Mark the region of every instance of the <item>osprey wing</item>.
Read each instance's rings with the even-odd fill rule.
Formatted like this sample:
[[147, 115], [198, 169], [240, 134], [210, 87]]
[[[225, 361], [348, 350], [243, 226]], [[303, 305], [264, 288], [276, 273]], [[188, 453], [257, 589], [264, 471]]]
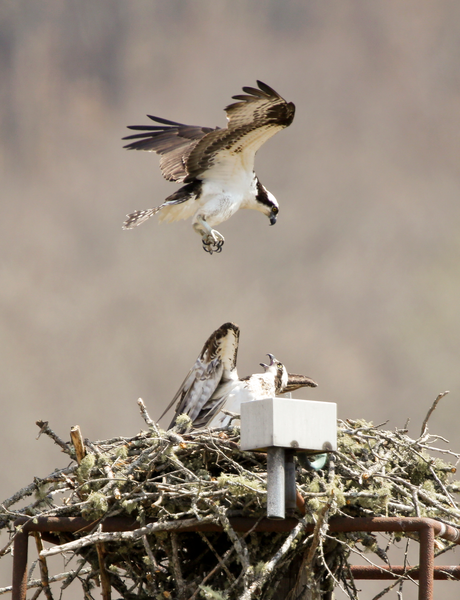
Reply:
[[124, 146], [124, 148], [155, 152], [160, 155], [160, 168], [164, 177], [170, 181], [182, 182], [187, 176], [186, 164], [190, 154], [201, 139], [214, 130], [211, 128], [187, 125], [148, 115], [151, 120], [162, 125], [148, 126], [136, 125], [127, 128], [142, 132], [124, 137], [123, 140], [135, 140]]
[[162, 416], [166, 413], [173, 404], [177, 402], [176, 411], [170, 427], [173, 426], [178, 416], [185, 413], [194, 421], [211, 398], [222, 381], [228, 381], [236, 378], [236, 364], [239, 335], [239, 327], [232, 323], [226, 323], [213, 332], [204, 345], [202, 351], [173, 399], [164, 412]]
[[280, 130], [292, 124], [295, 112], [295, 105], [285, 100], [273, 89], [261, 81], [257, 81], [258, 89], [250, 87], [243, 87], [244, 95], [232, 96], [239, 101], [226, 107], [228, 123], [226, 129], [218, 129], [210, 131], [193, 147], [188, 155], [186, 169], [188, 174], [184, 181], [190, 181], [194, 178], [203, 179], [219, 175], [232, 173], [236, 161], [241, 160], [244, 170], [252, 171], [256, 152], [267, 140]]
[[177, 417], [181, 414], [187, 414], [190, 418], [193, 421], [200, 412], [203, 406], [213, 394], [221, 379], [223, 369], [218, 359], [214, 359], [210, 363], [206, 363], [200, 358], [198, 358], [171, 402], [165, 412], [175, 403], [177, 402], [175, 414], [169, 426], [170, 429], [175, 423]]
[[[238, 379], [233, 379], [219, 385], [212, 397], [206, 402], [202, 409], [193, 422], [194, 428], [213, 427], [220, 427], [230, 423], [230, 418], [220, 411], [225, 408], [231, 411], [235, 412], [235, 408], [231, 399], [237, 398], [238, 407], [242, 399], [248, 399], [245, 387], [245, 383]], [[220, 419], [214, 419], [220, 415]], [[231, 405], [228, 406], [229, 401]]]

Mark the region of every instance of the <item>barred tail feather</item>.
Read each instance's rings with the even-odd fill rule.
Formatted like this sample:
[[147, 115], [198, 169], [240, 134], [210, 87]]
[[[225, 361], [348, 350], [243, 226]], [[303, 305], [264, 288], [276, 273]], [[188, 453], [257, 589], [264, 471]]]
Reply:
[[124, 222], [122, 228], [124, 230], [128, 230], [140, 225], [154, 215], [159, 212], [164, 205], [155, 208], [144, 210], [139, 210], [127, 215], [127, 218]]

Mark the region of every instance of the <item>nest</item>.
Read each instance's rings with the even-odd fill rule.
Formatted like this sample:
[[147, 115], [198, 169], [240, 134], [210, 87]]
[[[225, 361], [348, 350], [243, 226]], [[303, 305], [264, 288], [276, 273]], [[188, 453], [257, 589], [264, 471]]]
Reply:
[[[103, 441], [79, 443], [77, 435], [72, 435], [73, 444], [62, 441], [45, 422], [38, 422], [42, 432], [50, 436], [72, 459], [70, 465], [33, 482], [2, 503], [0, 513], [0, 527], [10, 529], [10, 541], [0, 554], [9, 553], [16, 531], [12, 524], [19, 517], [81, 516], [92, 524], [89, 529], [61, 537], [60, 544], [41, 551], [40, 568], [50, 555], [60, 553], [74, 559], [72, 569], [56, 576], [28, 582], [50, 596], [49, 582], [60, 580], [63, 590], [74, 580], [82, 584], [85, 598], [92, 598], [91, 589], [96, 585], [106, 586], [106, 598], [113, 587], [123, 599], [169, 598], [246, 600], [276, 597], [277, 586], [294, 563], [310, 574], [305, 586], [321, 583], [322, 589], [340, 586], [351, 599], [358, 595], [347, 568], [351, 554], [366, 552], [366, 562], [386, 563], [389, 547], [400, 538], [390, 536], [382, 546], [372, 534], [329, 534], [327, 521], [335, 516], [411, 516], [430, 517], [454, 526], [460, 525], [460, 511], [455, 495], [460, 489], [460, 482], [452, 480], [460, 455], [450, 450], [442, 437], [429, 435], [425, 422], [422, 435], [412, 440], [405, 429], [390, 431], [363, 421], [338, 421], [338, 452], [330, 454], [324, 467], [316, 471], [313, 457], [297, 456], [296, 477], [298, 495], [305, 504], [305, 510], [296, 514], [297, 524], [287, 533], [236, 532], [232, 525], [234, 517], [252, 517], [256, 523], [266, 515], [266, 453], [240, 451], [238, 426], [223, 430], [204, 430], [181, 434], [176, 431], [163, 431], [149, 418], [141, 401], [141, 410], [149, 429], [129, 438], [118, 437]], [[103, 533], [100, 528], [101, 521], [114, 516], [130, 517], [137, 522], [134, 531]], [[197, 528], [206, 523], [219, 524], [221, 531], [179, 533], [177, 527], [186, 523]], [[298, 580], [287, 597], [301, 599]], [[437, 550], [442, 553], [451, 547], [447, 543]], [[28, 496], [34, 496], [33, 501], [24, 506]], [[305, 526], [315, 523], [313, 532]]]

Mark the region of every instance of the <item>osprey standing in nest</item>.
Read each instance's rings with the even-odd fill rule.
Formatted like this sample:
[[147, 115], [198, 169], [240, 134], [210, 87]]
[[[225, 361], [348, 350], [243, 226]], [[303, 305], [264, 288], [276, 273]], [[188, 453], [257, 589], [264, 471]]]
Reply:
[[176, 411], [169, 428], [174, 425], [178, 416], [182, 414], [188, 415], [192, 421], [192, 428], [213, 427], [224, 427], [229, 425], [231, 417], [223, 413], [222, 409], [239, 413], [242, 402], [273, 397], [305, 386], [316, 387], [317, 383], [305, 376], [288, 373], [284, 365], [275, 359], [273, 355], [269, 354], [270, 364], [260, 364], [266, 369], [264, 373], [254, 374], [244, 378], [239, 378], [236, 367], [239, 337], [239, 327], [232, 323], [225, 323], [209, 337], [196, 361], [173, 399], [159, 419], [177, 402]]
[[226, 106], [227, 120], [227, 129], [191, 126], [148, 115], [157, 125], [129, 126], [129, 129], [143, 132], [122, 138], [131, 141], [125, 148], [155, 152], [160, 155], [160, 166], [162, 173], [167, 180], [186, 184], [170, 196], [158, 207], [128, 214], [123, 229], [132, 229], [159, 212], [159, 222], [171, 222], [192, 217], [193, 229], [202, 236], [203, 249], [211, 254], [222, 250], [224, 237], [213, 228], [228, 219], [241, 208], [255, 209], [266, 215], [274, 226], [280, 209], [277, 200], [260, 182], [254, 171], [255, 154], [264, 143], [277, 132], [293, 123], [295, 104], [286, 102], [281, 96], [266, 84], [257, 81], [258, 88], [244, 87], [245, 95], [232, 96], [239, 101]]

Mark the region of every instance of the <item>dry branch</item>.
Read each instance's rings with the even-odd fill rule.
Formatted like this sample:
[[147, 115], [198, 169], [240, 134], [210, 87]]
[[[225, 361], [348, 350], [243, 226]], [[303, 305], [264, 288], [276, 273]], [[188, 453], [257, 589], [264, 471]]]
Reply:
[[432, 414], [436, 408], [440, 400], [446, 396], [449, 392], [450, 391], [446, 391], [444, 392], [439, 394], [433, 403], [428, 412], [424, 420], [422, 425], [420, 437], [424, 437], [426, 434], [428, 430], [428, 422]]
[[49, 426], [47, 421], [37, 420], [36, 424], [40, 429], [37, 439], [44, 433], [53, 439], [54, 442], [61, 447], [63, 451], [72, 456], [72, 452], [68, 444], [61, 440], [57, 435]]
[[70, 433], [71, 439], [74, 446], [76, 455], [77, 462], [79, 465], [86, 454], [86, 451], [84, 445], [83, 439], [80, 428], [78, 425], [71, 428]]
[[97, 543], [96, 545], [99, 567], [100, 578], [102, 591], [102, 600], [111, 600], [111, 589], [110, 578], [107, 572], [105, 565], [105, 557], [106, 553], [105, 548], [103, 543]]

